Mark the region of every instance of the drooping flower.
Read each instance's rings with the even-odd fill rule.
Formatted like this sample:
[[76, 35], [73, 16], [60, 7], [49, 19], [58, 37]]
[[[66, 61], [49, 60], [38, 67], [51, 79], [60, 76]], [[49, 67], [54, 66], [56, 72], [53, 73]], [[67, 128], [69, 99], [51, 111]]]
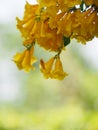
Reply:
[[60, 57], [57, 57], [55, 63], [54, 68], [51, 73], [51, 78], [62, 80], [66, 77], [65, 76], [69, 75], [65, 72], [64, 72], [61, 60], [60, 61]]
[[57, 79], [61, 80], [65, 78], [64, 77], [68, 75], [67, 73], [63, 71], [63, 67], [59, 57], [52, 57], [50, 60], [45, 63], [43, 60], [40, 60], [40, 69], [43, 74], [45, 78], [50, 78]]
[[17, 22], [17, 27], [20, 31], [21, 33], [24, 38], [28, 38], [33, 27], [35, 23], [35, 19], [37, 14], [39, 10], [37, 9], [39, 9], [39, 5], [38, 4], [34, 5], [32, 5], [27, 2], [26, 1], [24, 16], [22, 20], [21, 20], [18, 18], [16, 18]]
[[31, 49], [26, 49], [25, 51], [21, 53], [17, 53], [14, 57], [13, 61], [15, 62], [18, 68], [18, 69], [22, 70], [22, 69], [26, 71], [27, 72], [28, 72], [32, 69], [34, 69], [34, 68], [33, 64], [38, 60], [33, 56], [34, 48], [34, 47], [29, 48]]
[[25, 56], [26, 50], [24, 52], [20, 53], [16, 53], [16, 55], [15, 55], [13, 60], [16, 64], [19, 70], [23, 69], [22, 64], [22, 62]]
[[53, 65], [55, 58], [53, 57], [46, 62], [46, 64], [41, 58], [40, 63], [40, 69], [43, 74], [45, 78], [50, 78]]

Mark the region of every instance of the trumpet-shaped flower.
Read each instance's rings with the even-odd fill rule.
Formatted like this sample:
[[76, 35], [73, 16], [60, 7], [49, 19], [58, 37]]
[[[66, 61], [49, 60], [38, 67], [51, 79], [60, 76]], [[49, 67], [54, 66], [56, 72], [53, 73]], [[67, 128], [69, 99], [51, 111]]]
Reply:
[[48, 59], [50, 60], [45, 63], [41, 58], [40, 63], [40, 69], [43, 74], [45, 78], [50, 78], [51, 73], [53, 65], [55, 58], [53, 57], [50, 59]]
[[65, 78], [65, 76], [69, 75], [65, 72], [64, 72], [62, 64], [62, 62], [61, 62], [59, 57], [57, 57], [56, 60], [54, 67], [54, 68], [51, 73], [51, 78], [53, 78], [61, 80]]
[[28, 72], [32, 69], [34, 69], [34, 66], [31, 66], [38, 60], [33, 56], [31, 55], [33, 55], [34, 47], [31, 48], [26, 50], [22, 53], [18, 53], [14, 56], [14, 60], [13, 60], [16, 64], [19, 70], [20, 69], [21, 70], [22, 69], [26, 71], [27, 72]]
[[28, 38], [33, 27], [35, 23], [35, 19], [38, 12], [39, 6], [38, 4], [34, 5], [31, 5], [27, 2], [25, 6], [25, 10], [23, 20], [21, 20], [18, 18], [16, 18], [17, 22], [17, 27], [20, 31], [23, 37]]
[[67, 73], [63, 71], [63, 67], [59, 57], [52, 57], [50, 60], [45, 63], [44, 62], [43, 60], [40, 60], [40, 67], [41, 71], [43, 74], [45, 78], [52, 78], [61, 80], [65, 78], [64, 77], [68, 75]]

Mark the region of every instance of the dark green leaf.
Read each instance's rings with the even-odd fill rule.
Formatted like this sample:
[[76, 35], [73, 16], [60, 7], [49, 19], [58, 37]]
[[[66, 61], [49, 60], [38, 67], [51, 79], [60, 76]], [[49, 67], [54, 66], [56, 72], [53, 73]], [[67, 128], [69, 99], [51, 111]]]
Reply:
[[70, 42], [70, 37], [67, 37], [63, 36], [64, 46], [67, 46]]
[[84, 1], [82, 1], [80, 7], [81, 11], [84, 11]]

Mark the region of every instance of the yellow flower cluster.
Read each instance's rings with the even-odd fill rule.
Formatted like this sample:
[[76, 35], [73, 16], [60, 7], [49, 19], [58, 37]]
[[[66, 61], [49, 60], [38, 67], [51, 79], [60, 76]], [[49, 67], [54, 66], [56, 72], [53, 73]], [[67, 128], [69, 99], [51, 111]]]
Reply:
[[67, 73], [63, 71], [62, 63], [61, 63], [59, 55], [58, 57], [53, 57], [48, 61], [45, 63], [44, 62], [41, 58], [40, 63], [40, 68], [43, 73], [45, 78], [53, 78], [61, 80], [66, 76], [69, 75]]
[[70, 43], [71, 39], [75, 39], [79, 42], [83, 43], [84, 44], [88, 41], [92, 40], [94, 37], [98, 37], [98, 28], [97, 30], [98, 22], [98, 1], [96, 0], [37, 0], [38, 4], [32, 5], [27, 2], [26, 2], [24, 14], [23, 18], [21, 21], [19, 18], [15, 18], [17, 19], [17, 27], [20, 31], [24, 39], [23, 44], [26, 48], [26, 50], [22, 53], [18, 53], [14, 56], [14, 60], [16, 64], [19, 69], [23, 69], [26, 71], [30, 71], [30, 70], [35, 67], [31, 66], [38, 60], [33, 56], [34, 50], [34, 46], [37, 44], [46, 49], [47, 50], [56, 52], [55, 56], [49, 59], [50, 60], [45, 63], [41, 58], [40, 63], [40, 67], [41, 71], [47, 79], [48, 78], [53, 78], [62, 80], [64, 77], [68, 75], [67, 73], [63, 71], [63, 68], [62, 63], [60, 59], [60, 55], [62, 51], [66, 46]]

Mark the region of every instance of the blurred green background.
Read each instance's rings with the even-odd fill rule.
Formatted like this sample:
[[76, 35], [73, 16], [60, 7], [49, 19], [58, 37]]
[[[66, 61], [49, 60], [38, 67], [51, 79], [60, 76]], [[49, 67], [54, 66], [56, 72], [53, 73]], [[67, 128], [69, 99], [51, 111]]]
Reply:
[[[98, 130], [98, 68], [98, 64], [94, 65], [95, 61], [94, 63], [91, 53], [96, 50], [97, 40], [95, 40], [91, 43], [85, 46], [78, 43], [74, 40], [71, 43], [67, 48], [62, 54], [61, 57], [63, 61], [64, 70], [70, 74], [62, 81], [55, 80], [51, 79], [44, 79], [42, 75], [39, 70], [39, 63], [36, 63], [36, 70], [29, 73], [26, 73], [17, 69], [16, 65], [12, 62], [13, 56], [17, 51], [20, 52], [24, 49], [22, 46], [22, 40], [19, 32], [16, 28], [15, 16], [11, 16], [13, 18], [5, 22], [3, 21], [0, 22], [0, 43], [1, 47], [0, 56], [0, 111], [0, 130]], [[43, 49], [36, 46], [35, 51], [35, 55], [39, 58], [49, 59], [50, 56], [55, 54], [47, 52]], [[87, 49], [89, 45], [91, 51], [86, 51], [85, 48]], [[95, 50], [94, 50], [93, 46], [95, 46]], [[95, 57], [98, 57], [96, 54]]]

